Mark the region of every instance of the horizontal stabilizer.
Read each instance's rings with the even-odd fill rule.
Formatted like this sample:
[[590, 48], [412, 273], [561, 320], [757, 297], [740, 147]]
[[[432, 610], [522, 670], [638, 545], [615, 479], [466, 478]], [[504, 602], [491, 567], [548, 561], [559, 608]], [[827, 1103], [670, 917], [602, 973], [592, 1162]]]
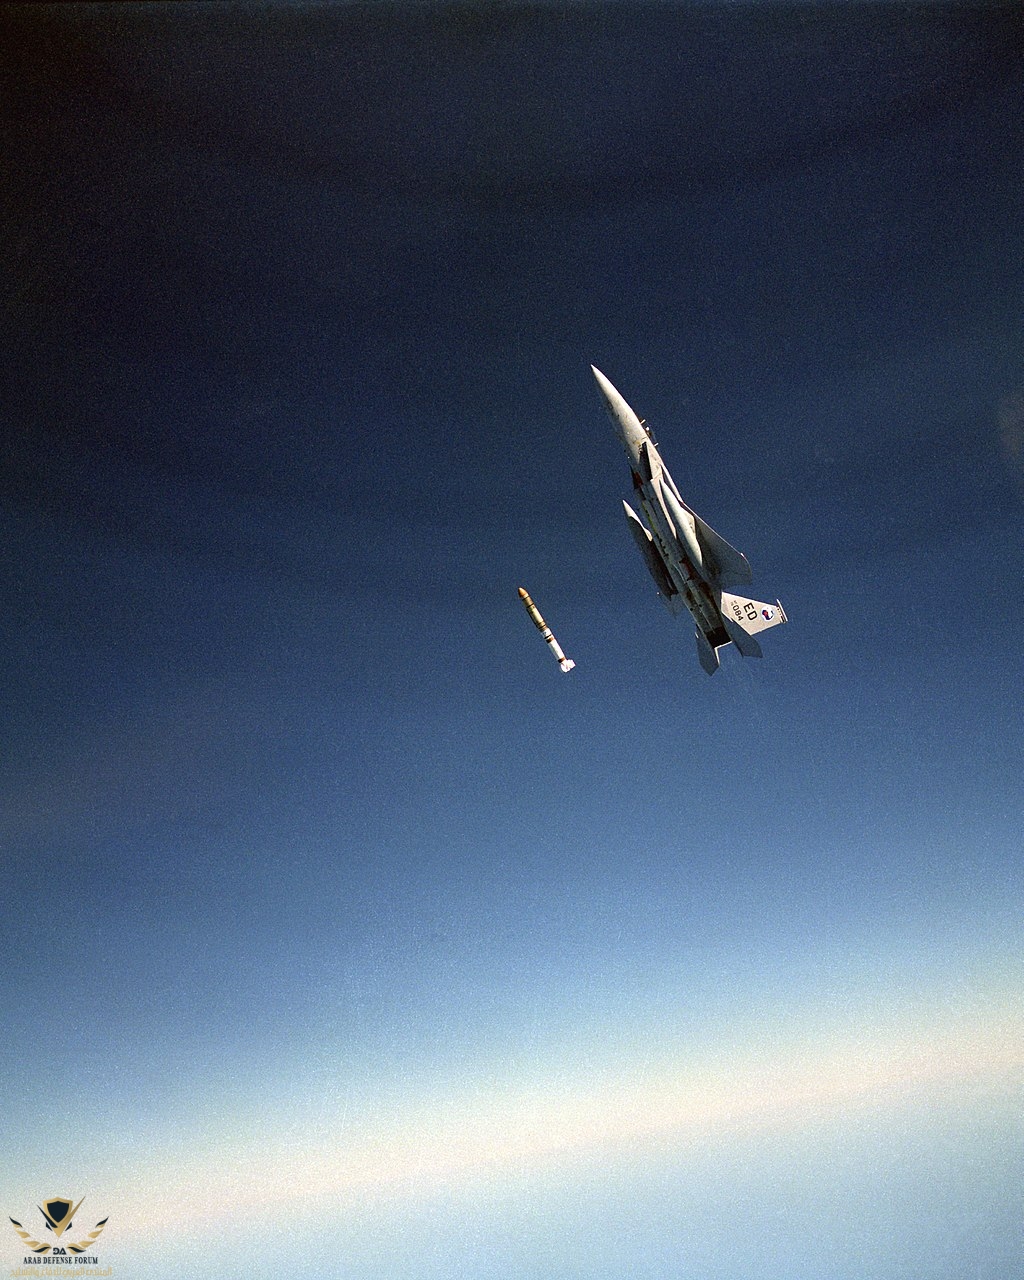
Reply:
[[760, 644], [754, 637], [745, 631], [727, 614], [723, 612], [722, 616], [725, 630], [733, 643], [743, 657], [761, 658], [763, 654]]
[[700, 664], [708, 675], [714, 675], [719, 667], [719, 657], [717, 649], [712, 646], [706, 637], [698, 627], [695, 631], [696, 645]]

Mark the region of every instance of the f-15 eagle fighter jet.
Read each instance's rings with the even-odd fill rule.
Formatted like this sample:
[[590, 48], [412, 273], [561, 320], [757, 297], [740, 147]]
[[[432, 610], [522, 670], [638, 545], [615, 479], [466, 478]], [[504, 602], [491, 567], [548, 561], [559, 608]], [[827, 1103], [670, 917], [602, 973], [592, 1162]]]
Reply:
[[647, 528], [629, 504], [623, 503], [627, 523], [668, 610], [676, 615], [685, 607], [694, 619], [697, 650], [701, 666], [711, 676], [719, 668], [719, 649], [732, 642], [744, 657], [762, 657], [762, 651], [755, 634], [788, 621], [780, 601], [770, 604], [734, 595], [722, 588], [751, 583], [752, 573], [746, 558], [705, 523], [684, 501], [661, 458], [655, 440], [613, 385], [597, 368], [590, 366], [629, 458], [636, 499], [647, 520]]

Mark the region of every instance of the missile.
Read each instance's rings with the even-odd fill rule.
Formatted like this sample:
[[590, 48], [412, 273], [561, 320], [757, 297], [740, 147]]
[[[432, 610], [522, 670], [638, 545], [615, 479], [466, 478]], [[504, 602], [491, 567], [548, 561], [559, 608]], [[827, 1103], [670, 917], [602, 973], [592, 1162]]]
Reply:
[[562, 672], [568, 672], [575, 667], [574, 661], [567, 658], [529, 594], [524, 588], [519, 587], [519, 594], [529, 616], [546, 641], [559, 663]]

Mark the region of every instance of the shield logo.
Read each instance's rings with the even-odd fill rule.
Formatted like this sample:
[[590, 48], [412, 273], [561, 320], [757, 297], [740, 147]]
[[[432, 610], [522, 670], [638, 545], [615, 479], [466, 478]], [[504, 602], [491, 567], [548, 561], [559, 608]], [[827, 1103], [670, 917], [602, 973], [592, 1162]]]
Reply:
[[72, 1217], [82, 1202], [75, 1206], [69, 1197], [53, 1197], [44, 1201], [41, 1210], [46, 1221], [48, 1228], [60, 1237], [64, 1231], [72, 1225]]

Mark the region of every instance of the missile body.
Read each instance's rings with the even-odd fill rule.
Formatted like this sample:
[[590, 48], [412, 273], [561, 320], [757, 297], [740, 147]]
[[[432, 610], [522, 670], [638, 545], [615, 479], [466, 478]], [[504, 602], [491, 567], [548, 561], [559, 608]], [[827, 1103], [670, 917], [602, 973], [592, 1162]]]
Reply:
[[531, 619], [542, 635], [558, 661], [562, 671], [567, 672], [574, 668], [575, 664], [573, 660], [567, 658], [527, 591], [520, 586], [519, 595]]

